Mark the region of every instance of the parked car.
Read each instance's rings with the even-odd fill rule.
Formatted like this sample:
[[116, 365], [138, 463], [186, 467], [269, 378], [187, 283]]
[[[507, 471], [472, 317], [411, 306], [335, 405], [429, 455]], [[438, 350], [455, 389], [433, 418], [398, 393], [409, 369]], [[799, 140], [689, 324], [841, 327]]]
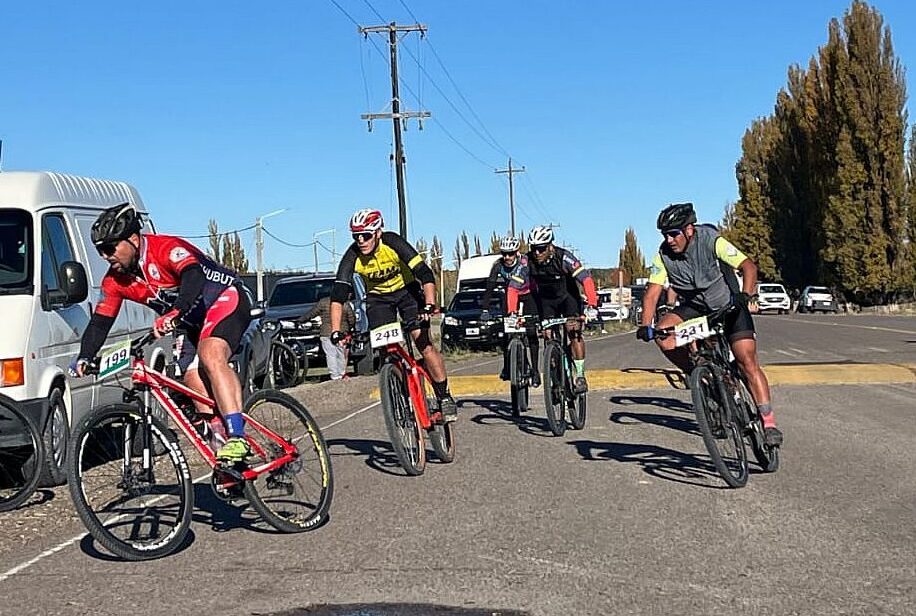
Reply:
[[774, 283], [758, 283], [756, 291], [758, 297], [759, 309], [761, 313], [768, 311], [775, 311], [779, 314], [788, 314], [791, 307], [791, 300], [786, 290], [783, 285]]
[[[264, 319], [281, 323], [283, 341], [292, 346], [301, 354], [300, 361], [304, 367], [325, 361], [317, 334], [317, 328], [302, 324], [294, 323], [296, 319], [310, 311], [321, 298], [330, 295], [336, 274], [329, 272], [292, 276], [277, 281], [266, 304]], [[375, 356], [367, 341], [369, 336], [360, 336], [350, 347], [349, 360], [357, 374], [371, 374], [375, 367]], [[365, 334], [368, 322], [364, 309], [365, 286], [360, 275], [354, 275], [354, 298], [351, 303], [356, 314], [357, 328], [356, 333]]]
[[491, 349], [500, 346], [504, 335], [502, 321], [502, 291], [495, 291], [491, 305], [490, 318], [485, 321], [481, 319], [482, 309], [481, 301], [485, 290], [461, 291], [455, 294], [444, 314], [441, 326], [441, 343], [444, 351], [460, 347], [479, 349]]
[[820, 286], [807, 286], [803, 290], [799, 300], [798, 311], [803, 313], [808, 312], [812, 313], [817, 311], [838, 313], [838, 303], [829, 288]]
[[598, 295], [599, 303], [597, 309], [598, 319], [602, 321], [623, 321], [628, 319], [630, 315], [630, 311], [628, 307], [612, 301], [612, 292], [604, 290], [599, 290]]

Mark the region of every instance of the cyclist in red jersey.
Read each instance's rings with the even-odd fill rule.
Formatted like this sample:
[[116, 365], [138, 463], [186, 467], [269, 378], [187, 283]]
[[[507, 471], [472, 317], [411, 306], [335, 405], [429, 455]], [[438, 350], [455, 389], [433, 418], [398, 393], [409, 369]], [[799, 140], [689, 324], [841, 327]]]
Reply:
[[250, 321], [250, 302], [235, 273], [214, 261], [189, 242], [177, 237], [157, 234], [141, 234], [141, 219], [132, 204], [123, 204], [105, 210], [91, 227], [92, 241], [99, 253], [112, 266], [101, 282], [101, 296], [81, 341], [80, 353], [70, 369], [77, 376], [83, 376], [87, 364], [100, 350], [125, 299], [146, 305], [158, 313], [152, 329], [160, 336], [178, 329], [186, 334], [178, 362], [185, 383], [193, 389], [214, 398], [225, 423], [229, 439], [217, 453], [217, 458], [232, 462], [242, 461], [251, 453], [244, 435], [241, 383], [228, 362]]

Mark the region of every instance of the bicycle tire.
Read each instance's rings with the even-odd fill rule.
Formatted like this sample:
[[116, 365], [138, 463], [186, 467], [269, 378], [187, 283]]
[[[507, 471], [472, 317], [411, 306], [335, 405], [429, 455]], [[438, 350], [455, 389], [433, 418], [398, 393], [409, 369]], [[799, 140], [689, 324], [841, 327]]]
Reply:
[[[109, 552], [128, 561], [149, 560], [166, 556], [179, 548], [185, 540], [191, 523], [194, 495], [189, 466], [172, 431], [156, 415], [149, 415], [149, 425], [134, 405], [112, 404], [93, 412], [78, 424], [71, 441], [68, 459], [68, 481], [70, 494], [77, 512], [92, 537]], [[137, 472], [143, 460], [142, 440], [135, 440], [147, 424], [150, 437], [150, 458], [154, 463], [152, 483], [145, 479]], [[178, 503], [162, 507], [162, 513], [153, 514], [154, 509], [170, 492]], [[113, 502], [104, 506], [95, 506], [110, 493]], [[113, 510], [116, 506], [124, 509], [123, 514]], [[126, 531], [126, 538], [116, 534], [121, 530]], [[164, 482], [174, 478], [174, 486]], [[122, 520], [128, 517], [134, 518], [129, 523]], [[143, 531], [150, 533], [149, 537], [141, 535]]]
[[563, 351], [559, 343], [554, 340], [548, 340], [545, 345], [543, 353], [544, 397], [548, 424], [551, 431], [555, 436], [562, 436], [566, 431], [565, 410], [566, 402], [563, 359]]
[[[749, 471], [742, 430], [737, 423], [727, 395], [723, 395], [723, 390], [715, 374], [710, 367], [704, 365], [695, 367], [688, 377], [696, 419], [704, 443], [717, 472], [730, 487], [743, 487], [747, 483]], [[722, 453], [728, 444], [734, 451]], [[723, 401], [726, 406], [721, 408]]]
[[776, 472], [779, 467], [779, 447], [766, 446], [764, 427], [755, 403], [743, 379], [740, 379], [738, 388], [742, 403], [745, 407], [748, 417], [752, 418], [748, 436], [752, 451], [759, 465], [764, 472], [769, 473]]
[[410, 402], [406, 382], [398, 367], [391, 363], [386, 363], [379, 372], [381, 404], [386, 427], [394, 452], [401, 466], [408, 475], [415, 476], [421, 475], [425, 471], [426, 455], [423, 430], [419, 425]]
[[519, 338], [515, 337], [510, 342], [508, 347], [510, 378], [510, 385], [512, 412], [513, 416], [518, 416], [523, 412], [527, 411], [528, 407], [529, 387], [526, 380], [529, 372], [528, 368], [527, 355], [524, 343]]
[[570, 427], [576, 430], [582, 430], [586, 424], [587, 410], [587, 393], [581, 393], [576, 395], [574, 399], [570, 400], [568, 405], [569, 409], [568, 414]]
[[269, 367], [270, 382], [272, 389], [282, 389], [295, 386], [300, 373], [300, 362], [298, 357], [293, 349], [285, 343], [274, 340], [270, 344]]
[[288, 533], [304, 532], [318, 527], [326, 519], [333, 497], [334, 480], [330, 455], [319, 426], [303, 404], [287, 394], [274, 390], [260, 390], [247, 400], [243, 410], [246, 417], [246, 435], [254, 453], [247, 461], [248, 467], [253, 468], [271, 461], [284, 453], [283, 446], [258, 427], [259, 425], [295, 445], [299, 455], [296, 459], [244, 483], [243, 493], [251, 505], [266, 522], [278, 530]]
[[443, 463], [451, 463], [455, 460], [456, 448], [454, 433], [453, 422], [433, 424], [428, 431], [429, 441], [438, 459]]
[[21, 409], [16, 401], [4, 395], [0, 395], [0, 512], [18, 508], [31, 497], [38, 485], [45, 462], [44, 440], [37, 426]]

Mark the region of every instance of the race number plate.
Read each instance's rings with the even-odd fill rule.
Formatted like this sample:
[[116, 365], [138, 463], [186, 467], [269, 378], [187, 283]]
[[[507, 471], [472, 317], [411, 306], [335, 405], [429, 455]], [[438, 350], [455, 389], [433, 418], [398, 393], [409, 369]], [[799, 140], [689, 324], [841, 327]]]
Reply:
[[130, 352], [131, 342], [126, 340], [108, 349], [101, 357], [99, 368], [99, 379], [118, 372], [122, 370], [130, 365]]
[[403, 334], [401, 326], [399, 322], [396, 322], [378, 327], [374, 329], [370, 332], [370, 343], [372, 348], [377, 348], [384, 347], [391, 344], [397, 344], [403, 342]]
[[690, 320], [684, 321], [675, 326], [675, 330], [676, 346], [680, 347], [688, 344], [694, 341], [704, 339], [710, 337], [712, 333], [709, 328], [707, 319], [704, 315]]
[[526, 331], [523, 318], [515, 316], [508, 316], [504, 318], [503, 324], [505, 333], [525, 333]]

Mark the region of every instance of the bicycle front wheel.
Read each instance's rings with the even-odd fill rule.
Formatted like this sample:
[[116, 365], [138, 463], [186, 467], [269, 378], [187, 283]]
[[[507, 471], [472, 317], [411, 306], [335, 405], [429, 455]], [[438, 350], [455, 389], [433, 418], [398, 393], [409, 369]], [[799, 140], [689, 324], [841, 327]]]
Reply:
[[127, 560], [149, 560], [167, 555], [181, 546], [189, 529], [193, 505], [193, 487], [188, 465], [172, 433], [161, 420], [154, 416], [143, 417], [135, 406], [117, 404], [104, 407], [92, 413], [78, 425], [72, 439], [68, 457], [68, 480], [70, 493], [78, 514], [94, 539], [110, 552]]
[[273, 389], [280, 389], [295, 386], [299, 377], [300, 371], [300, 362], [298, 356], [292, 348], [284, 343], [274, 340], [270, 346], [270, 378]]
[[12, 510], [22, 505], [33, 493], [37, 486], [45, 456], [43, 439], [37, 427], [20, 409], [16, 402], [4, 396], [0, 396], [0, 511]]
[[508, 346], [512, 413], [515, 417], [528, 410], [528, 374], [529, 370], [525, 345], [519, 338], [515, 337], [510, 342]]
[[565, 398], [564, 367], [563, 351], [559, 343], [554, 340], [548, 340], [545, 345], [543, 354], [544, 392], [545, 405], [549, 428], [555, 436], [562, 436], [566, 431], [565, 410], [566, 402]]
[[408, 390], [402, 373], [398, 367], [391, 363], [386, 363], [379, 372], [381, 404], [387, 430], [395, 453], [401, 466], [409, 476], [421, 475], [425, 471], [426, 457], [423, 429], [418, 423], [414, 412], [410, 404]]
[[327, 446], [319, 427], [304, 405], [289, 395], [273, 390], [262, 390], [251, 396], [245, 404], [246, 432], [253, 454], [247, 461], [250, 469], [255, 470], [285, 455], [285, 446], [292, 445], [297, 450], [293, 459], [244, 483], [243, 491], [252, 506], [266, 522], [278, 530], [289, 533], [307, 531], [320, 525], [326, 518], [333, 495], [333, 476], [330, 457]]
[[717, 472], [730, 487], [742, 487], [747, 483], [749, 471], [742, 431], [735, 419], [735, 415], [728, 402], [728, 396], [723, 396], [715, 373], [706, 365], [695, 367], [688, 377], [697, 423], [705, 445]]

